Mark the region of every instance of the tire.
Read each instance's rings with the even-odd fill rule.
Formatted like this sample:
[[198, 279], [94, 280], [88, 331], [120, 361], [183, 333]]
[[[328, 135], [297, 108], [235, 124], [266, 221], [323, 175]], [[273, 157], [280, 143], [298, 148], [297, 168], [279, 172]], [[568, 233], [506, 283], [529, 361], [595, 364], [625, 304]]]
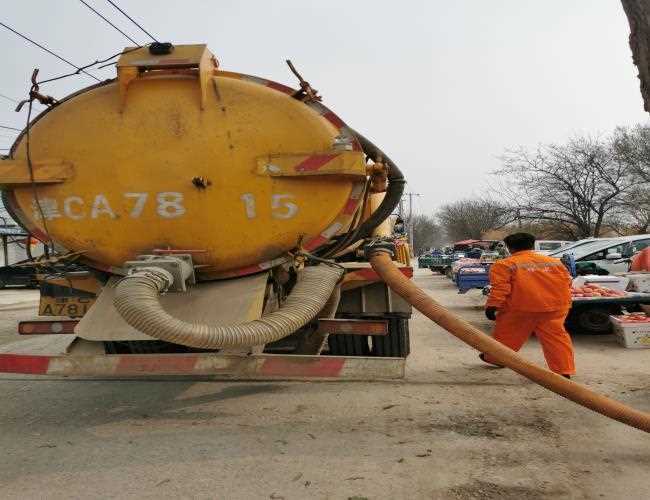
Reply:
[[372, 346], [371, 355], [379, 357], [399, 357], [403, 358], [407, 357], [410, 352], [409, 323], [409, 319], [399, 318], [389, 318], [389, 331], [387, 336], [372, 336]]
[[596, 335], [603, 335], [612, 333], [612, 326], [609, 317], [612, 314], [619, 312], [607, 307], [582, 307], [571, 311], [567, 321], [567, 327], [572, 333]]
[[382, 336], [347, 335], [347, 334], [332, 335], [328, 336], [329, 355], [340, 356], [391, 357], [400, 357], [405, 358], [410, 353], [409, 324], [409, 319], [393, 317], [378, 318], [389, 320], [388, 329], [388, 335]]
[[370, 356], [370, 347], [368, 341], [368, 336], [360, 335], [339, 334], [339, 335], [328, 335], [329, 354], [337, 356]]
[[5, 288], [6, 287], [6, 283], [1, 277], [0, 279], [0, 290]]
[[453, 279], [452, 269], [451, 267], [447, 267], [446, 269], [445, 267], [444, 273], [447, 278], [451, 280]]

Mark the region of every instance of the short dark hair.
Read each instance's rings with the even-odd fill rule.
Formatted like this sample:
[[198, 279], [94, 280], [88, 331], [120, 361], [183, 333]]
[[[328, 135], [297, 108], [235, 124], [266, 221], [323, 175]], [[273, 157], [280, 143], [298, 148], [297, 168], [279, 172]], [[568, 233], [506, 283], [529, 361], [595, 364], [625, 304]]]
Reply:
[[510, 251], [513, 252], [525, 250], [530, 250], [534, 249], [535, 240], [535, 236], [529, 233], [525, 233], [517, 233], [511, 234], [505, 237], [503, 241], [504, 241]]

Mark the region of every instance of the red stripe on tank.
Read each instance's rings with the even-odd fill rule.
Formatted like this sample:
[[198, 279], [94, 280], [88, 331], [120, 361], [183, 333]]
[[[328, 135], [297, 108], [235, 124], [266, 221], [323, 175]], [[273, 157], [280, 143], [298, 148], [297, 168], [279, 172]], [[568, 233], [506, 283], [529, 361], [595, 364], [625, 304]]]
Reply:
[[340, 129], [341, 128], [346, 124], [335, 114], [331, 111], [329, 111], [322, 116], [326, 119], [336, 127]]
[[340, 212], [344, 215], [350, 215], [354, 213], [359, 203], [359, 199], [352, 198], [347, 201], [347, 202], [342, 212]]
[[294, 94], [295, 90], [289, 87], [279, 83], [271, 81], [268, 81], [266, 85], [267, 86], [274, 89], [289, 95]]
[[321, 154], [319, 155], [313, 155], [307, 158], [303, 161], [294, 167], [294, 171], [299, 172], [316, 171], [333, 159], [340, 155], [336, 154]]

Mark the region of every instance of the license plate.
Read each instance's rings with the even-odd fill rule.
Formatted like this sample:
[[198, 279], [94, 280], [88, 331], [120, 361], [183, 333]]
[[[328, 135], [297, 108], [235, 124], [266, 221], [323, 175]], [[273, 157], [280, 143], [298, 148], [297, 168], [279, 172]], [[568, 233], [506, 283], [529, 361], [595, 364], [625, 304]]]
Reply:
[[39, 307], [39, 315], [44, 316], [57, 316], [82, 317], [88, 310], [95, 301], [95, 297], [81, 297], [75, 296], [63, 297], [41, 296]]

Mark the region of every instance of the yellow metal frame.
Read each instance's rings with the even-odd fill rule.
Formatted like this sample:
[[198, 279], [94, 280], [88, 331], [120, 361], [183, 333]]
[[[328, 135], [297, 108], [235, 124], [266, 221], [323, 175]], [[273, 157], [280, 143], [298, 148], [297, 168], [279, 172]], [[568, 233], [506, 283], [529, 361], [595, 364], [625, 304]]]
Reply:
[[[277, 155], [264, 156], [257, 159], [257, 168], [256, 172], [260, 175], [266, 175], [272, 177], [294, 177], [328, 175], [352, 176], [366, 179], [365, 155], [358, 151], [332, 151], [301, 154]], [[316, 169], [301, 169], [300, 166], [305, 164], [313, 158], [322, 158], [323, 165]]]
[[152, 55], [146, 46], [140, 49], [126, 48], [117, 63], [117, 70], [120, 98], [120, 109], [123, 110], [126, 104], [126, 97], [129, 86], [135, 79], [156, 77], [166, 74], [186, 74], [196, 76], [198, 80], [200, 89], [200, 108], [205, 110], [209, 83], [218, 65], [214, 56], [207, 48], [206, 44], [175, 46], [171, 54], [161, 55]]
[[30, 173], [29, 166], [26, 160], [3, 160], [0, 164], [0, 187], [6, 188], [26, 185], [31, 184], [53, 184], [62, 183], [73, 175], [73, 168], [71, 163], [60, 160], [41, 160], [32, 162], [32, 167], [33, 179]]

